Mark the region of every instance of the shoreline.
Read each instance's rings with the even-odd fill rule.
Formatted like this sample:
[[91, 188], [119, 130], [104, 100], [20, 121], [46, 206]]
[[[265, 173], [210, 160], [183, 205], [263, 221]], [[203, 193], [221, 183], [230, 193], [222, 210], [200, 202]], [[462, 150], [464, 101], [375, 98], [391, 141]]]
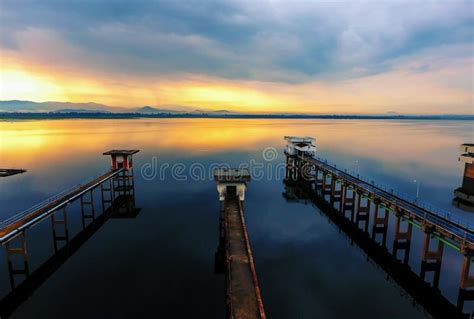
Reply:
[[35, 120], [73, 119], [139, 119], [156, 118], [187, 119], [185, 118], [196, 119], [315, 119], [362, 120], [438, 120], [465, 121], [474, 120], [474, 115], [396, 115], [392, 116], [376, 115], [298, 115], [268, 114], [184, 114], [170, 114], [166, 113], [152, 114], [128, 113], [0, 113], [0, 121]]

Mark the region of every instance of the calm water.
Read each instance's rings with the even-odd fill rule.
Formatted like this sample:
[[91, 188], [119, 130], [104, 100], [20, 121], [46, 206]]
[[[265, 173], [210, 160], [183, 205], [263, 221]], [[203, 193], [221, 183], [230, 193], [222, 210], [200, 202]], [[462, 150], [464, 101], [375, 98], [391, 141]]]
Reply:
[[[144, 120], [77, 120], [0, 122], [0, 166], [27, 168], [27, 173], [0, 180], [0, 219], [29, 207], [53, 194], [109, 169], [109, 159], [101, 155], [105, 150], [123, 148], [141, 149], [134, 158], [136, 203], [142, 210], [136, 219], [110, 220], [16, 311], [13, 318], [102, 318], [107, 317], [224, 318], [224, 277], [213, 273], [214, 253], [218, 243], [218, 219], [219, 203], [215, 185], [206, 170], [204, 178], [196, 178], [214, 163], [265, 165], [264, 173], [249, 184], [245, 202], [246, 217], [267, 315], [275, 318], [425, 318], [424, 312], [372, 262], [343, 234], [311, 205], [286, 202], [282, 195], [284, 187], [278, 171], [285, 159], [283, 155], [284, 135], [307, 135], [316, 137], [319, 155], [341, 166], [415, 197], [416, 189], [415, 178], [420, 184], [420, 197], [474, 224], [474, 216], [451, 207], [452, 190], [460, 186], [463, 167], [457, 160], [459, 144], [473, 141], [473, 123], [457, 121], [293, 120], [148, 119]], [[461, 268], [461, 257], [446, 246], [440, 284], [441, 291], [452, 301], [456, 300]], [[49, 221], [28, 233], [32, 269], [41, 264], [53, 252]], [[10, 290], [4, 251], [0, 251], [0, 292], [3, 296]], [[418, 273], [421, 251], [420, 237], [416, 230], [410, 260], [411, 267]], [[80, 229], [79, 207], [73, 205], [70, 214], [73, 234]], [[272, 152], [274, 147], [277, 151], [276, 158], [263, 157], [262, 151]], [[182, 166], [183, 172], [171, 171]]]

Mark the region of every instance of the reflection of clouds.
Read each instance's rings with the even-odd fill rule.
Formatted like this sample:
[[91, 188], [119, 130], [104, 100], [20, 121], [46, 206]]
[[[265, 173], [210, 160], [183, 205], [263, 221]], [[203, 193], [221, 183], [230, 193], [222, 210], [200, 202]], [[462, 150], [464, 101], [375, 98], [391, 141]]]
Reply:
[[145, 150], [150, 149], [173, 152], [179, 151], [184, 157], [188, 154], [208, 154], [231, 150], [262, 150], [267, 147], [284, 147], [282, 137], [287, 134], [316, 136], [322, 155], [329, 151], [343, 152], [350, 156], [368, 156], [388, 162], [413, 161], [440, 168], [457, 167], [449, 164], [457, 158], [458, 146], [463, 139], [463, 134], [472, 130], [469, 122], [456, 121], [452, 122], [445, 121], [432, 123], [419, 121], [415, 122], [359, 120], [271, 120], [213, 119], [138, 119], [136, 120], [87, 120], [8, 122], [0, 123], [2, 156], [2, 161], [14, 160], [13, 154], [19, 155], [16, 160], [26, 160], [39, 154], [43, 157], [63, 159], [68, 156], [66, 150], [80, 154], [73, 154], [80, 157], [83, 152], [101, 152], [110, 145], [120, 146], [141, 145]]
[[[368, 298], [376, 303], [378, 311], [390, 318], [392, 313], [402, 317], [412, 318], [423, 317], [414, 309], [408, 305], [408, 301], [399, 297], [400, 289], [385, 279], [385, 274], [372, 264], [368, 264], [365, 257], [341, 235], [336, 232], [331, 236], [302, 242], [293, 240], [281, 241], [262, 240], [258, 241], [253, 240], [253, 248], [256, 256], [257, 270], [265, 269], [265, 272], [259, 272], [259, 278], [264, 294], [266, 302], [270, 305], [279, 304], [277, 317], [306, 318], [320, 317], [325, 318], [342, 318], [346, 317], [363, 318], [374, 316], [373, 307], [366, 307]], [[330, 228], [337, 228], [327, 224], [324, 217], [312, 216]], [[276, 291], [285, 293], [273, 293], [265, 294], [265, 291]], [[347, 302], [352, 307], [340, 307]], [[272, 315], [272, 309], [268, 309], [267, 315]]]
[[457, 164], [458, 146], [463, 140], [462, 132], [471, 130], [470, 123], [457, 121], [453, 122], [417, 122], [330, 120], [270, 120], [152, 119], [142, 120], [90, 120], [38, 121], [7, 123], [0, 123], [2, 160], [5, 165], [46, 167], [56, 163], [71, 162], [75, 165], [88, 158], [95, 158], [106, 149], [131, 146], [140, 147], [145, 151], [154, 150], [158, 156], [162, 153], [173, 154], [180, 157], [215, 154], [228, 151], [261, 151], [268, 147], [283, 148], [282, 136], [289, 133], [316, 136], [321, 156], [336, 159], [340, 163], [351, 162], [345, 166], [350, 168], [354, 157], [367, 158], [398, 172], [411, 175], [423, 170], [438, 170], [437, 175], [450, 176], [463, 169]]
[[[133, 256], [150, 264], [168, 267], [185, 276], [180, 282], [193, 282], [198, 276], [211, 282], [212, 256], [217, 244], [218, 198], [213, 181], [198, 182], [194, 181], [180, 182], [170, 180], [151, 182], [144, 181], [136, 169], [156, 155], [159, 162], [177, 163], [246, 162], [253, 158], [263, 161], [262, 150], [274, 146], [279, 152], [275, 162], [283, 162], [284, 135], [305, 135], [316, 136], [321, 155], [348, 168], [357, 160], [361, 174], [371, 176], [381, 182], [394, 183], [401, 191], [410, 192], [412, 175], [423, 182], [422, 189], [436, 189], [436, 197], [446, 202], [451, 201], [451, 180], [456, 182], [459, 170], [457, 146], [464, 141], [472, 123], [462, 122], [363, 121], [349, 120], [229, 120], [193, 119], [138, 119], [134, 120], [77, 120], [0, 123], [0, 150], [2, 165], [26, 167], [30, 171], [14, 179], [6, 179], [2, 185], [1, 207], [11, 207], [14, 212], [40, 201], [42, 197], [101, 173], [109, 167], [109, 159], [101, 155], [103, 151], [114, 148], [137, 148], [142, 151], [135, 157], [137, 201], [145, 209], [137, 220], [130, 224], [110, 223], [105, 229], [113, 229], [121, 236], [125, 230], [131, 235], [126, 247], [131, 254], [123, 254], [123, 246], [106, 241], [94, 241], [83, 254], [88, 259], [105, 253], [109, 261], [119, 256], [118, 263], [126, 274], [126, 265], [133, 265]], [[311, 317], [317, 312], [323, 317], [363, 317], [367, 315], [364, 309], [368, 295], [384, 311], [410, 318], [416, 315], [398, 295], [399, 291], [385, 282], [383, 273], [367, 265], [365, 258], [343, 235], [310, 205], [286, 203], [281, 194], [283, 186], [281, 181], [264, 180], [250, 182], [246, 196], [245, 213], [265, 300], [290, 317]], [[459, 259], [455, 259], [450, 249], [445, 249], [442, 280], [452, 287], [458, 283]], [[165, 276], [154, 270], [146, 273], [154, 279], [163, 280]], [[352, 304], [358, 307], [341, 307], [341, 295]], [[417, 240], [412, 257], [420, 253], [421, 240]], [[183, 292], [180, 286], [170, 294], [173, 298]], [[149, 255], [151, 241], [159, 253]], [[194, 292], [199, 285], [192, 284], [183, 287]], [[82, 258], [79, 263], [69, 263], [70, 267], [83, 267]], [[98, 275], [99, 286], [108, 284]], [[140, 281], [150, 280], [143, 275]], [[121, 237], [111, 237], [121, 242]], [[3, 185], [9, 188], [3, 193]]]
[[[379, 183], [393, 184], [401, 192], [412, 193], [412, 179], [420, 180], [422, 198], [427, 190], [436, 189], [436, 199], [450, 205], [452, 189], [461, 183], [462, 168], [457, 161], [459, 144], [466, 142], [472, 129], [470, 122], [460, 121], [328, 120], [234, 119], [136, 119], [132, 120], [77, 120], [4, 122], [0, 123], [0, 149], [2, 166], [20, 167], [28, 169], [27, 177], [38, 191], [50, 192], [83, 180], [85, 176], [97, 175], [108, 167], [108, 160], [101, 155], [104, 150], [115, 148], [137, 148], [142, 151], [136, 157], [136, 166], [139, 167], [153, 156], [157, 156], [160, 164], [167, 160], [171, 163], [192, 161], [202, 163], [217, 161], [237, 165], [253, 158], [263, 162], [262, 151], [270, 146], [281, 152], [284, 146], [283, 135], [304, 135], [315, 136], [320, 155], [348, 169], [353, 168], [355, 159], [361, 175], [374, 178]], [[279, 152], [277, 160], [271, 163], [283, 162], [283, 155]]]
[[[257, 269], [266, 268], [265, 273], [259, 274], [262, 286], [277, 291], [285, 291], [285, 305], [291, 308], [292, 315], [299, 312], [297, 304], [311, 302], [307, 300], [302, 302], [301, 298], [317, 298], [321, 303], [319, 311], [333, 304], [335, 296], [331, 296], [336, 286], [337, 295], [353, 301], [359, 298], [360, 288], [364, 287], [364, 298], [371, 298], [379, 300], [380, 306], [389, 312], [393, 311], [398, 314], [397, 307], [404, 307], [403, 311], [407, 311], [407, 317], [414, 318], [417, 313], [409, 307], [403, 306], [406, 301], [397, 297], [402, 291], [393, 280], [385, 280], [386, 274], [372, 259], [367, 260], [366, 254], [343, 233], [338, 231], [338, 226], [329, 223], [325, 215], [319, 215], [316, 208], [310, 205], [294, 204], [284, 205], [282, 199], [266, 205], [270, 197], [268, 193], [262, 199], [258, 191], [249, 193], [246, 204], [246, 217], [255, 254], [260, 257], [257, 260]], [[462, 258], [459, 253], [447, 247], [444, 253], [440, 287], [454, 303], [457, 292]], [[419, 272], [422, 249], [422, 232], [415, 231], [412, 239], [410, 265], [415, 273]], [[330, 316], [336, 318], [343, 317], [344, 311], [339, 312], [332, 310]], [[386, 299], [395, 298], [399, 306], [387, 305]], [[324, 291], [328, 301], [323, 300], [318, 296]], [[284, 271], [286, 280], [276, 280]], [[361, 317], [365, 309], [356, 307]], [[379, 296], [378, 291], [384, 291], [384, 297]], [[257, 216], [251, 216], [254, 211], [260, 212]], [[388, 245], [390, 248], [392, 238], [388, 240]]]
[[338, 3], [307, 1], [288, 3], [284, 1], [201, 1], [199, 7], [170, 1], [134, 1], [130, 4], [102, 1], [90, 5], [82, 3], [61, 6], [55, 1], [23, 1], [19, 3], [12, 1], [2, 5], [2, 34], [1, 45], [4, 71], [3, 99], [20, 99], [92, 101], [123, 106], [157, 103], [168, 105], [256, 110], [278, 110], [284, 112], [295, 106], [301, 111], [328, 112], [375, 112], [392, 109], [401, 112], [471, 112], [472, 70], [467, 66], [472, 65], [469, 28], [472, 16], [470, 1], [435, 2], [410, 1], [409, 10], [397, 1], [386, 1], [381, 5], [363, 1], [354, 7]]
[[443, 121], [441, 125], [420, 121], [413, 122], [393, 121], [354, 121], [350, 120], [343, 128], [333, 129], [329, 127], [325, 130], [318, 131], [317, 140], [321, 153], [326, 150], [344, 152], [348, 156], [358, 156], [381, 160], [385, 163], [397, 163], [399, 167], [403, 167], [399, 162], [416, 162], [421, 163], [425, 166], [430, 166], [439, 168], [456, 167], [450, 164], [457, 161], [458, 147], [462, 142], [462, 138], [457, 130], [462, 125], [466, 130], [470, 130], [471, 123], [458, 121], [451, 122]]
[[[145, 150], [154, 149], [159, 155], [160, 151], [184, 155], [218, 153], [224, 150], [248, 150], [258, 148], [262, 145], [269, 145], [267, 141], [271, 130], [259, 120], [229, 120], [193, 119], [179, 120], [156, 119], [152, 120], [79, 120], [55, 121], [40, 121], [5, 123], [0, 123], [1, 137], [2, 162], [29, 165], [35, 164], [43, 166], [47, 162], [59, 162], [84, 158], [100, 154], [108, 147], [140, 147]], [[275, 135], [273, 140], [279, 140], [281, 136]], [[42, 157], [41, 161], [35, 160]]]
[[[251, 230], [251, 236], [261, 240], [269, 240], [272, 242], [290, 242], [294, 245], [300, 245], [304, 243], [323, 239], [332, 236], [336, 230], [328, 226], [328, 224], [317, 218], [313, 215], [318, 214], [316, 209], [310, 205], [296, 204], [289, 204], [288, 209], [283, 209], [279, 205], [262, 207], [259, 203], [267, 200], [258, 198], [253, 200], [249, 199], [252, 190], [249, 188], [246, 205], [246, 220], [249, 220], [249, 227]], [[253, 216], [252, 212], [258, 212], [258, 215]]]

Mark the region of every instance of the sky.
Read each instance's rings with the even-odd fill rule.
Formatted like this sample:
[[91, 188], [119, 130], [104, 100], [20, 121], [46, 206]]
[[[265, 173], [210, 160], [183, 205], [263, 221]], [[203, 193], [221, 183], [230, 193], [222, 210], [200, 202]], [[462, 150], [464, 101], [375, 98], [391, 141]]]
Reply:
[[0, 5], [0, 100], [93, 102], [122, 107], [152, 106], [157, 107], [189, 107], [250, 112], [341, 113], [474, 114], [474, 1], [374, 1], [266, 1], [220, 0], [216, 1], [88, 0], [79, 1], [45, 0], [1, 0]]

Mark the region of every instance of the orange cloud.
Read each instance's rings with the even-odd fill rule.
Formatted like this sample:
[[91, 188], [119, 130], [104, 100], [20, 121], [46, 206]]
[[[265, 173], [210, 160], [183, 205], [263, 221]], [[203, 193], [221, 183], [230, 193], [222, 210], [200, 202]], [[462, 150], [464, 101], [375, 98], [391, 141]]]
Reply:
[[150, 76], [124, 75], [84, 69], [79, 66], [66, 68], [61, 62], [57, 67], [51, 60], [47, 66], [9, 51], [1, 50], [2, 63], [0, 73], [0, 99], [5, 100], [16, 99], [38, 101], [50, 101], [93, 102], [126, 107], [146, 105], [162, 106], [167, 105], [182, 105], [215, 109], [226, 109], [247, 112], [335, 113], [382, 113], [391, 110], [406, 113], [472, 113], [473, 100], [471, 70], [468, 66], [473, 65], [473, 58], [454, 59], [441, 63], [430, 61], [437, 67], [421, 71], [414, 70], [417, 59], [398, 62], [393, 69], [387, 72], [343, 81], [314, 80], [306, 83], [289, 83], [223, 79], [199, 74], [180, 74], [169, 77], [160, 75]]

